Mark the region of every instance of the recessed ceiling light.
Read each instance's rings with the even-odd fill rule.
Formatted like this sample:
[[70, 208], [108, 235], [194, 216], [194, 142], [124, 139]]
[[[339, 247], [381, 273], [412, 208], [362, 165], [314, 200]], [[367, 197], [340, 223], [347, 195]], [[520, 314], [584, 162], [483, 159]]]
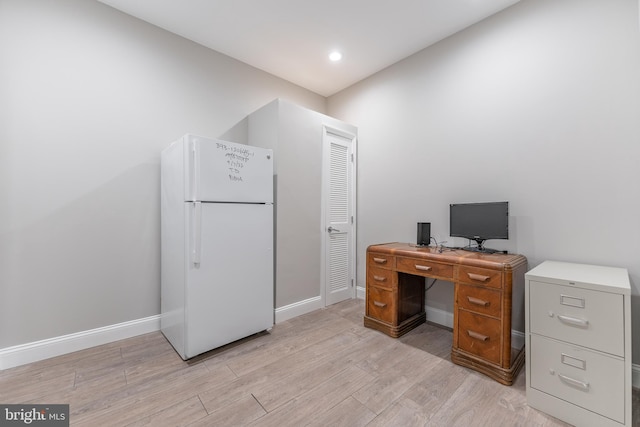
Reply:
[[330, 60], [335, 62], [340, 60], [342, 59], [342, 55], [341, 53], [337, 51], [334, 51], [329, 54], [329, 58]]

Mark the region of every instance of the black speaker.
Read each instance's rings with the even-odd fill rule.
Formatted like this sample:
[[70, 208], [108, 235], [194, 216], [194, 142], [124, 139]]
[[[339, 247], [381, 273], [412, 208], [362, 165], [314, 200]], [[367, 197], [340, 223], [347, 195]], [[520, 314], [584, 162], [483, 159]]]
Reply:
[[417, 223], [417, 246], [429, 246], [431, 238], [430, 237], [430, 223]]

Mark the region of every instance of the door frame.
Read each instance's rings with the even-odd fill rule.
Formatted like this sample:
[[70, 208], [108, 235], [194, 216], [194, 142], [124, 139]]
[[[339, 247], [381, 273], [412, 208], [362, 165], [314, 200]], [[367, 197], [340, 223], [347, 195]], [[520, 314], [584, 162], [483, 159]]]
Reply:
[[327, 124], [322, 124], [322, 162], [321, 185], [321, 222], [320, 226], [321, 236], [321, 259], [320, 292], [322, 307], [326, 307], [327, 298], [326, 297], [327, 281], [326, 272], [328, 259], [326, 255], [328, 234], [326, 229], [328, 194], [329, 190], [328, 181], [328, 161], [329, 151], [327, 134], [333, 134], [351, 140], [351, 147], [350, 151], [352, 167], [350, 169], [350, 201], [352, 209], [352, 221], [350, 227], [350, 248], [349, 252], [350, 264], [350, 270], [349, 275], [352, 281], [351, 298], [357, 297], [357, 281], [356, 272], [357, 268], [356, 251], [357, 209], [356, 201], [357, 199], [357, 136], [354, 134]]

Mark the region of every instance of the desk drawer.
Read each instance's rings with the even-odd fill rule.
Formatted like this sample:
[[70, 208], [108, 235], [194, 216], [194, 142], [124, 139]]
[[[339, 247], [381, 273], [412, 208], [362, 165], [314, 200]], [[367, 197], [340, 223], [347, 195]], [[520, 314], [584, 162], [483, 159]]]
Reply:
[[452, 281], [453, 279], [453, 265], [442, 264], [432, 261], [414, 258], [402, 257], [398, 257], [396, 261], [396, 267], [398, 271], [416, 275], [432, 277], [436, 277]]
[[459, 349], [477, 356], [494, 363], [500, 364], [501, 360], [501, 347], [500, 320], [476, 314], [460, 309], [457, 311], [458, 317], [458, 326], [457, 330], [458, 338], [458, 345]]
[[532, 333], [530, 337], [531, 359], [526, 362], [531, 364], [531, 376], [526, 380], [531, 381], [531, 387], [612, 419], [620, 423], [624, 423], [625, 400], [624, 396], [625, 382], [625, 368], [623, 359], [588, 350], [579, 346], [575, 346], [536, 335]]
[[460, 266], [458, 269], [458, 282], [484, 286], [502, 289], [502, 271], [468, 266]]
[[367, 286], [367, 315], [371, 317], [390, 324], [394, 324], [397, 311], [396, 302], [393, 291], [370, 286]]
[[368, 252], [367, 255], [367, 266], [375, 266], [380, 268], [391, 269], [395, 268], [395, 256], [385, 254]]
[[457, 293], [457, 306], [468, 310], [498, 318], [501, 318], [501, 291], [492, 289], [461, 284], [458, 284]]
[[530, 281], [529, 288], [530, 332], [542, 335], [624, 357], [624, 316], [620, 315], [624, 311], [623, 295], [534, 281]]
[[394, 271], [378, 267], [374, 267], [370, 265], [367, 268], [367, 287], [373, 286], [387, 289], [388, 290], [396, 289], [396, 284], [394, 279], [396, 274]]

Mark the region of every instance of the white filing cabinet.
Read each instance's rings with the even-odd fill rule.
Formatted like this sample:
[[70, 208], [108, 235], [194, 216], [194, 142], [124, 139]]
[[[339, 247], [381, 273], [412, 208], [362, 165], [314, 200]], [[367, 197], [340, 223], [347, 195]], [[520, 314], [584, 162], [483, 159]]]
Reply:
[[631, 324], [629, 275], [626, 269], [551, 261], [545, 261], [525, 274], [526, 386], [527, 401], [530, 406], [577, 426], [631, 426]]

